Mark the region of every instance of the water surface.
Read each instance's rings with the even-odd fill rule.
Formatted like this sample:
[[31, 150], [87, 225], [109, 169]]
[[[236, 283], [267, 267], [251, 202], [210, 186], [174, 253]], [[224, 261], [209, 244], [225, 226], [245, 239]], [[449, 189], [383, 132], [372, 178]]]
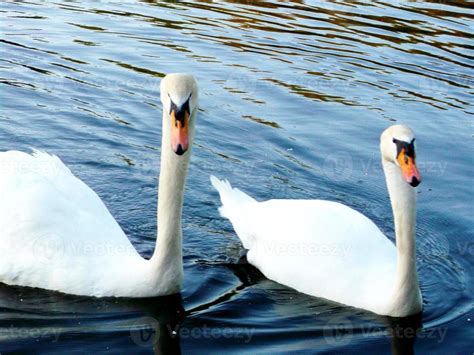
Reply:
[[[111, 1], [9, 1], [1, 3], [0, 64], [0, 150], [39, 148], [58, 155], [73, 171], [99, 194], [139, 251], [147, 257], [153, 252], [156, 226], [156, 189], [159, 166], [161, 127], [160, 79], [168, 72], [192, 72], [200, 82], [201, 96], [198, 130], [188, 181], [184, 211], [185, 286], [181, 296], [150, 300], [102, 300], [61, 295], [52, 292], [0, 286], [0, 351], [66, 352], [235, 352], [269, 353], [278, 351], [406, 353], [414, 348], [417, 353], [472, 354], [473, 258], [473, 143], [474, 43], [472, 33], [474, 12], [468, 2], [292, 1], [167, 2]], [[236, 186], [258, 198], [317, 198], [341, 201], [369, 216], [392, 240], [394, 233], [390, 206], [379, 161], [378, 138], [383, 129], [394, 123], [406, 123], [416, 131], [418, 163], [424, 179], [418, 190], [418, 265], [424, 302], [423, 319], [394, 320], [309, 297], [267, 280], [241, 259], [242, 248], [229, 223], [218, 216], [218, 198], [207, 179], [211, 173], [231, 180]], [[408, 333], [422, 322], [415, 343]]]

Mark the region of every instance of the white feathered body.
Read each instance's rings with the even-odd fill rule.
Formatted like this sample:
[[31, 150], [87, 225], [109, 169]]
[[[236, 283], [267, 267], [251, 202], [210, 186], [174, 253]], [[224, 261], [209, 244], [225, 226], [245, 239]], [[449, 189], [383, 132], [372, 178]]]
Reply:
[[37, 151], [31, 154], [16, 151], [0, 152], [0, 282], [12, 285], [36, 287], [72, 294], [94, 296], [125, 296], [144, 297], [179, 292], [179, 277], [176, 285], [168, 284], [162, 288], [154, 282], [149, 261], [142, 258], [137, 252], [125, 234], [96, 193], [80, 180], [55, 156]]
[[357, 211], [339, 203], [320, 200], [273, 200], [258, 202], [239, 190], [231, 187], [229, 183], [212, 178], [212, 183], [219, 193], [223, 204], [220, 210], [222, 216], [228, 218], [248, 252], [247, 257], [249, 262], [256, 267], [268, 278], [306, 294], [332, 300], [344, 304], [373, 311], [380, 314], [388, 314], [391, 310], [392, 293], [395, 286], [397, 253], [394, 243], [388, 240], [372, 221]]

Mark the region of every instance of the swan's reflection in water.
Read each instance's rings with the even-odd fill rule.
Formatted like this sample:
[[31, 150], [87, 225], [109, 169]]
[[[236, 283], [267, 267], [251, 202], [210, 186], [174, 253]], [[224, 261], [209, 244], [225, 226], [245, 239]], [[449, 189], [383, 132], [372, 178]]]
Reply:
[[141, 305], [140, 310], [143, 315], [140, 319], [134, 321], [130, 328], [130, 336], [133, 342], [139, 346], [145, 348], [152, 348], [156, 354], [181, 354], [180, 348], [179, 329], [185, 314], [183, 308], [181, 295], [175, 295], [171, 296], [140, 300]]
[[[72, 296], [38, 289], [6, 286], [0, 283], [0, 352], [17, 351], [25, 352], [38, 350], [39, 346], [45, 352], [67, 351], [74, 344], [81, 343], [85, 352], [119, 349], [124, 352], [140, 352], [162, 354], [181, 354], [181, 341], [186, 342], [187, 338], [180, 339], [180, 335], [183, 330], [191, 330], [195, 327], [218, 326], [199, 316], [201, 312], [212, 314], [212, 309], [227, 302], [239, 302], [235, 297], [246, 288], [270, 282], [263, 277], [259, 271], [241, 259], [237, 264], [220, 265], [230, 267], [241, 283], [237, 288], [226, 293], [209, 303], [184, 311], [182, 299], [180, 295], [148, 299], [102, 299]], [[296, 294], [293, 300], [286, 299], [288, 294], [280, 296], [278, 292], [270, 295], [274, 308], [271, 312], [271, 319], [278, 315], [281, 324], [301, 312], [309, 315], [309, 323], [301, 324], [305, 329], [301, 335], [293, 331], [290, 336], [296, 340], [314, 341], [311, 345], [317, 351], [321, 343], [326, 350], [328, 344], [337, 350], [338, 344], [347, 340], [353, 343], [358, 337], [363, 342], [370, 338], [390, 337], [392, 354], [413, 354], [415, 342], [421, 328], [421, 314], [406, 318], [396, 318], [382, 317], [368, 314], [370, 324], [367, 328], [363, 314], [361, 322], [358, 321], [357, 310], [338, 306], [335, 313], [311, 316], [316, 306], [319, 310], [325, 307], [336, 308], [328, 302]], [[256, 327], [251, 342], [244, 345], [250, 350], [261, 341], [267, 341], [265, 331], [261, 335]], [[388, 351], [388, 344], [382, 345], [384, 352]], [[259, 316], [258, 310], [253, 310], [255, 316]], [[227, 324], [223, 319], [219, 326]], [[189, 316], [187, 321], [183, 323], [185, 316]], [[202, 340], [194, 339], [197, 343]]]
[[[291, 320], [297, 318], [301, 320], [301, 326], [293, 331], [292, 336], [295, 343], [295, 347], [306, 342], [301, 348], [312, 348], [316, 351], [331, 348], [337, 353], [340, 349], [344, 349], [347, 344], [356, 344], [355, 348], [367, 346], [371, 349], [371, 344], [377, 343], [375, 347], [376, 352], [382, 351], [386, 353], [391, 349], [392, 354], [414, 354], [416, 339], [424, 336], [422, 326], [422, 313], [404, 318], [398, 318], [382, 316], [350, 307], [343, 306], [326, 300], [310, 297], [290, 290], [277, 284], [269, 285], [269, 281], [255, 268], [246, 262], [246, 257], [242, 256], [236, 264], [228, 265], [243, 285], [235, 291], [240, 292], [242, 288], [256, 286], [265, 290], [270, 290], [268, 302], [273, 304], [271, 319], [278, 319], [279, 324], [292, 324]], [[259, 341], [259, 334], [254, 334], [254, 340]], [[381, 344], [380, 339], [384, 340]]]
[[402, 318], [392, 318], [388, 317], [384, 320], [388, 327], [387, 329], [391, 337], [392, 345], [391, 349], [393, 355], [407, 355], [414, 354], [414, 346], [417, 336], [422, 328], [422, 313], [419, 314]]
[[[34, 351], [40, 344], [42, 351], [66, 351], [71, 344], [81, 342], [84, 346], [84, 351], [104, 351], [108, 349], [121, 349], [125, 351], [152, 351], [158, 354], [180, 354], [179, 325], [184, 316], [181, 295], [144, 299], [104, 299], [72, 296], [39, 289], [7, 286], [0, 283], [0, 351]], [[87, 343], [94, 344], [92, 349]]]

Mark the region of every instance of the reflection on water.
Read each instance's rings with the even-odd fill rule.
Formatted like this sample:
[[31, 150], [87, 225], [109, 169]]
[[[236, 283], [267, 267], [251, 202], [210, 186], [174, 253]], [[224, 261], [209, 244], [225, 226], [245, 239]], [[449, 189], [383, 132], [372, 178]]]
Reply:
[[[58, 295], [46, 292], [0, 286], [0, 353], [7, 350], [52, 351], [101, 351], [196, 352], [239, 352], [243, 346], [251, 352], [299, 351], [342, 352], [411, 353], [438, 353], [470, 351], [469, 323], [472, 318], [472, 207], [473, 144], [472, 99], [474, 92], [472, 22], [472, 5], [463, 1], [228, 1], [224, 2], [96, 1], [10, 1], [0, 4], [1, 28], [0, 39], [0, 150], [40, 148], [59, 155], [77, 175], [99, 193], [141, 254], [149, 257], [154, 247], [157, 172], [159, 168], [160, 121], [159, 82], [166, 72], [187, 71], [196, 74], [202, 93], [196, 145], [190, 170], [184, 210], [185, 287], [181, 298], [150, 300], [99, 300]], [[418, 160], [425, 180], [418, 190], [418, 264], [424, 301], [422, 328], [413, 339], [411, 329], [419, 329], [419, 319], [391, 320], [300, 294], [263, 278], [257, 271], [239, 260], [242, 249], [230, 225], [217, 215], [218, 200], [207, 179], [210, 173], [227, 178], [257, 198], [324, 198], [342, 202], [368, 215], [388, 236], [393, 236], [392, 217], [378, 156], [378, 135], [392, 122], [408, 123], [417, 133]]]
[[[176, 332], [184, 316], [181, 295], [139, 300], [101, 299], [63, 295], [58, 293], [28, 288], [11, 287], [0, 284], [0, 310], [4, 316], [0, 319], [2, 352], [20, 348], [24, 351], [35, 351], [39, 346], [42, 352], [69, 350], [63, 343], [80, 340], [85, 343], [96, 343], [96, 347], [118, 342], [123, 350], [139, 347], [151, 349], [160, 354], [164, 353], [175, 354], [180, 353], [179, 333]], [[100, 326], [105, 322], [109, 323], [106, 328]]]
[[421, 331], [422, 323], [422, 318], [420, 314], [414, 316], [398, 319], [396, 318], [388, 319], [389, 325], [390, 334], [392, 338], [392, 354], [397, 355], [407, 354], [406, 355], [414, 354], [414, 345], [417, 335]]

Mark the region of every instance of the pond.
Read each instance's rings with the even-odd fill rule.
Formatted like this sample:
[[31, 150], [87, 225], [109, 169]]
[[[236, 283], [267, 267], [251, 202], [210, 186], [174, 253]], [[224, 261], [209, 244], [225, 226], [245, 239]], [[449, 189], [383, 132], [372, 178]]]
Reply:
[[[0, 286], [0, 351], [38, 352], [185, 353], [265, 353], [276, 352], [361, 353], [444, 353], [471, 354], [473, 334], [474, 131], [473, 120], [474, 68], [473, 13], [467, 2], [423, 1], [230, 1], [226, 2], [90, 1], [8, 1], [1, 4], [0, 56], [0, 151], [40, 149], [56, 154], [101, 197], [140, 253], [148, 258], [154, 249], [156, 225], [156, 193], [161, 137], [160, 79], [168, 72], [193, 72], [200, 85], [200, 107], [195, 145], [188, 178], [183, 216], [185, 279], [182, 295], [148, 300], [93, 299], [19, 287]], [[394, 320], [308, 296], [268, 280], [243, 260], [243, 249], [229, 222], [218, 215], [219, 198], [209, 181], [210, 173], [228, 179], [236, 186], [261, 200], [276, 198], [328, 199], [343, 202], [370, 217], [390, 239], [394, 237], [392, 214], [380, 163], [378, 147], [380, 132], [393, 123], [407, 123], [417, 134], [417, 160], [424, 179], [418, 190], [417, 259], [424, 304], [422, 319]], [[416, 340], [408, 334], [422, 321]]]

